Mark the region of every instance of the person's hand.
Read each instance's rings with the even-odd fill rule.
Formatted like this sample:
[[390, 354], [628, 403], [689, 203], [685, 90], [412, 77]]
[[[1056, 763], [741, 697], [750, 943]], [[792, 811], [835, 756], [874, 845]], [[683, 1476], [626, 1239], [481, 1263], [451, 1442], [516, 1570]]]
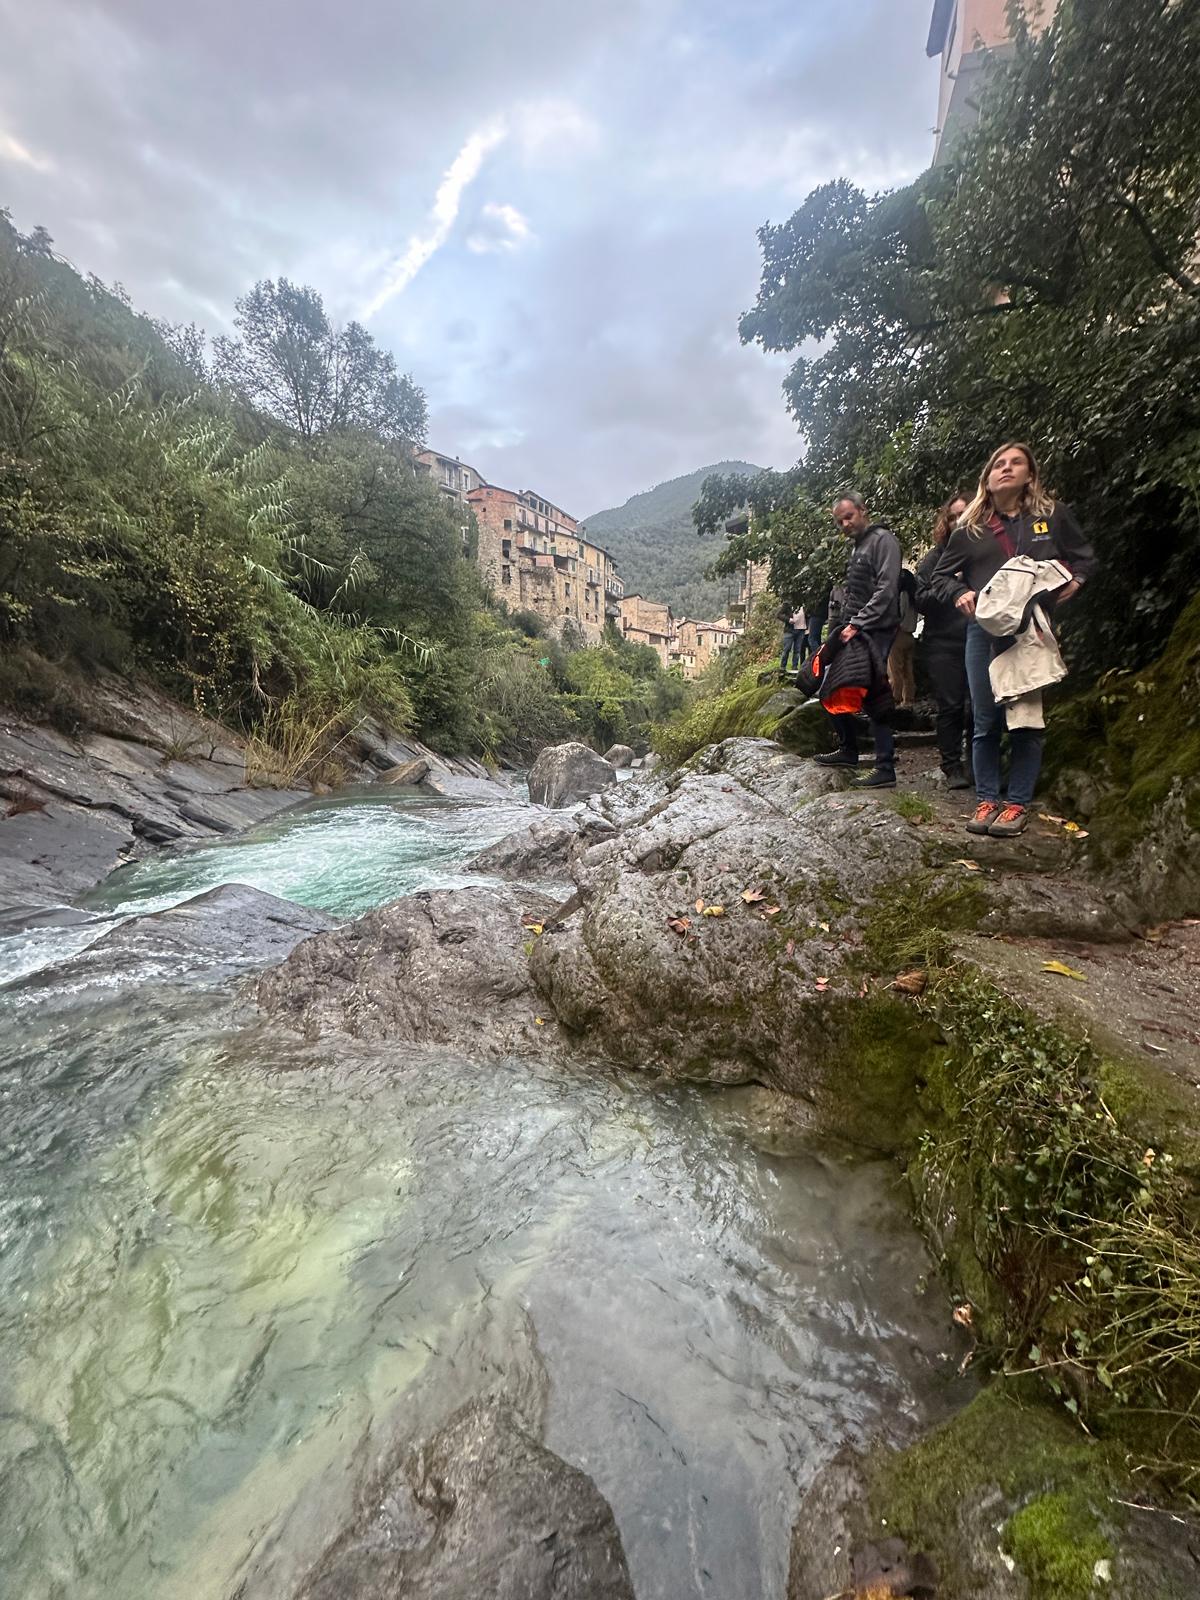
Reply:
[[840, 637], [843, 643], [848, 643], [856, 636], [859, 630], [855, 626], [848, 625], [841, 630]]
[[1055, 599], [1056, 606], [1060, 606], [1072, 599], [1082, 586], [1078, 581], [1073, 580], [1057, 592]]
[[977, 595], [975, 591], [966, 591], [955, 600], [956, 608], [963, 612], [967, 617], [974, 617], [976, 609], [976, 603]]

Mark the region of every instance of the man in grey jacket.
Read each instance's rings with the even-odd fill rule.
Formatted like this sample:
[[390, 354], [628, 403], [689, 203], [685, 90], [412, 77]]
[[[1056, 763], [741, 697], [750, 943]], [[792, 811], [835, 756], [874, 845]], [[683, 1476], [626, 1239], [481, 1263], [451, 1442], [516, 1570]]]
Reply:
[[[886, 671], [886, 663], [899, 626], [899, 591], [902, 553], [897, 538], [884, 524], [870, 521], [862, 495], [849, 490], [832, 507], [834, 519], [853, 545], [845, 582], [845, 602], [840, 616], [835, 619], [844, 643], [859, 637]], [[887, 712], [870, 717], [875, 754], [874, 770], [853, 785], [862, 788], [893, 788], [896, 784], [894, 737]], [[858, 763], [857, 729], [853, 713], [835, 714], [840, 747], [836, 752], [815, 758], [823, 766], [856, 767]]]

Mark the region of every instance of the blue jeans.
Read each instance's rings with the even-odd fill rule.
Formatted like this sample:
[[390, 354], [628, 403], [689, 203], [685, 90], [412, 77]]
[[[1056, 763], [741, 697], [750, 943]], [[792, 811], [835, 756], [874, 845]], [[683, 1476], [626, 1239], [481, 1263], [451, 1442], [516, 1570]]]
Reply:
[[[1004, 709], [997, 706], [993, 697], [989, 672], [990, 662], [1004, 642], [994, 639], [973, 619], [968, 625], [965, 652], [966, 668], [974, 721], [972, 748], [975, 785], [978, 799], [1000, 803], [1000, 753], [1005, 724]], [[1007, 798], [1009, 804], [1027, 806], [1031, 805], [1041, 766], [1045, 730], [1019, 727], [1009, 732], [1011, 758]]]
[[780, 665], [782, 671], [788, 671], [789, 656], [792, 657], [793, 665], [798, 669], [804, 659], [806, 644], [806, 633], [802, 631], [795, 631], [788, 629], [783, 636], [783, 650]]

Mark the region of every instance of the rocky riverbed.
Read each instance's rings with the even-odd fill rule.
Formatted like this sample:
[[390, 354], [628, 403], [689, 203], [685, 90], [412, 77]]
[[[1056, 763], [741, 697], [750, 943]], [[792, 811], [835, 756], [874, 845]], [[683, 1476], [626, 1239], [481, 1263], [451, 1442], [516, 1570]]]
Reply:
[[[0, 1526], [44, 1594], [300, 1594], [465, 1594], [500, 1569], [523, 1596], [929, 1594], [1043, 1600], [1058, 1562], [1122, 1597], [1184, 1594], [1200, 1540], [1184, 1516], [1170, 1551], [1154, 1531], [1168, 1511], [1066, 1417], [994, 1386], [969, 1406], [980, 1340], [1001, 1339], [1006, 1314], [970, 1248], [929, 1201], [929, 1176], [956, 1135], [945, 1058], [961, 1048], [947, 1012], [917, 1004], [963, 962], [997, 997], [1036, 1001], [1065, 1039], [1102, 1039], [1127, 1126], [1186, 1165], [1195, 1119], [1190, 927], [1152, 929], [1171, 973], [1156, 1004], [1135, 903], [1085, 876], [1069, 831], [1047, 822], [1016, 843], [967, 840], [951, 801], [857, 794], [768, 741], [736, 739], [556, 814], [385, 788], [307, 804], [254, 837], [136, 864], [114, 879], [112, 931], [47, 930], [68, 943], [7, 992], [17, 1043], [3, 1266], [13, 1275], [11, 1414], [0, 1455], [8, 1495]], [[976, 1273], [958, 1317], [904, 1220], [898, 1174], [907, 1169], [914, 1207], [957, 1292]], [[432, 872], [391, 841], [455, 838]], [[100, 1506], [119, 1492], [127, 1532], [88, 1540]], [[256, 888], [224, 887], [243, 861]]]

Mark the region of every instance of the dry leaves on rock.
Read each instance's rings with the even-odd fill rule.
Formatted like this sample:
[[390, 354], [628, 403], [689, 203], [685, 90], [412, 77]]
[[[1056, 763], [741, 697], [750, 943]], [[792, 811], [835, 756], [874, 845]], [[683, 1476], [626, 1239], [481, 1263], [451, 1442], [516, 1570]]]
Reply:
[[981, 871], [982, 869], [979, 863], [970, 859], [958, 858], [952, 864], [962, 865], [966, 870], [973, 872]]
[[913, 969], [898, 975], [891, 984], [891, 988], [900, 993], [913, 996], [917, 996], [923, 993], [928, 984], [928, 975], [925, 969]]
[[1042, 970], [1049, 973], [1065, 976], [1078, 981], [1087, 982], [1087, 975], [1059, 961], [1051, 960], [1042, 963]]
[[704, 906], [701, 914], [706, 917], [720, 917], [725, 915], [725, 910], [724, 906], [717, 904]]
[[761, 884], [755, 887], [749, 888], [742, 891], [741, 898], [746, 904], [754, 904], [760, 902], [766, 898], [767, 888], [765, 884]]
[[685, 916], [668, 916], [666, 920], [668, 928], [680, 937], [686, 937], [691, 926], [691, 920]]

